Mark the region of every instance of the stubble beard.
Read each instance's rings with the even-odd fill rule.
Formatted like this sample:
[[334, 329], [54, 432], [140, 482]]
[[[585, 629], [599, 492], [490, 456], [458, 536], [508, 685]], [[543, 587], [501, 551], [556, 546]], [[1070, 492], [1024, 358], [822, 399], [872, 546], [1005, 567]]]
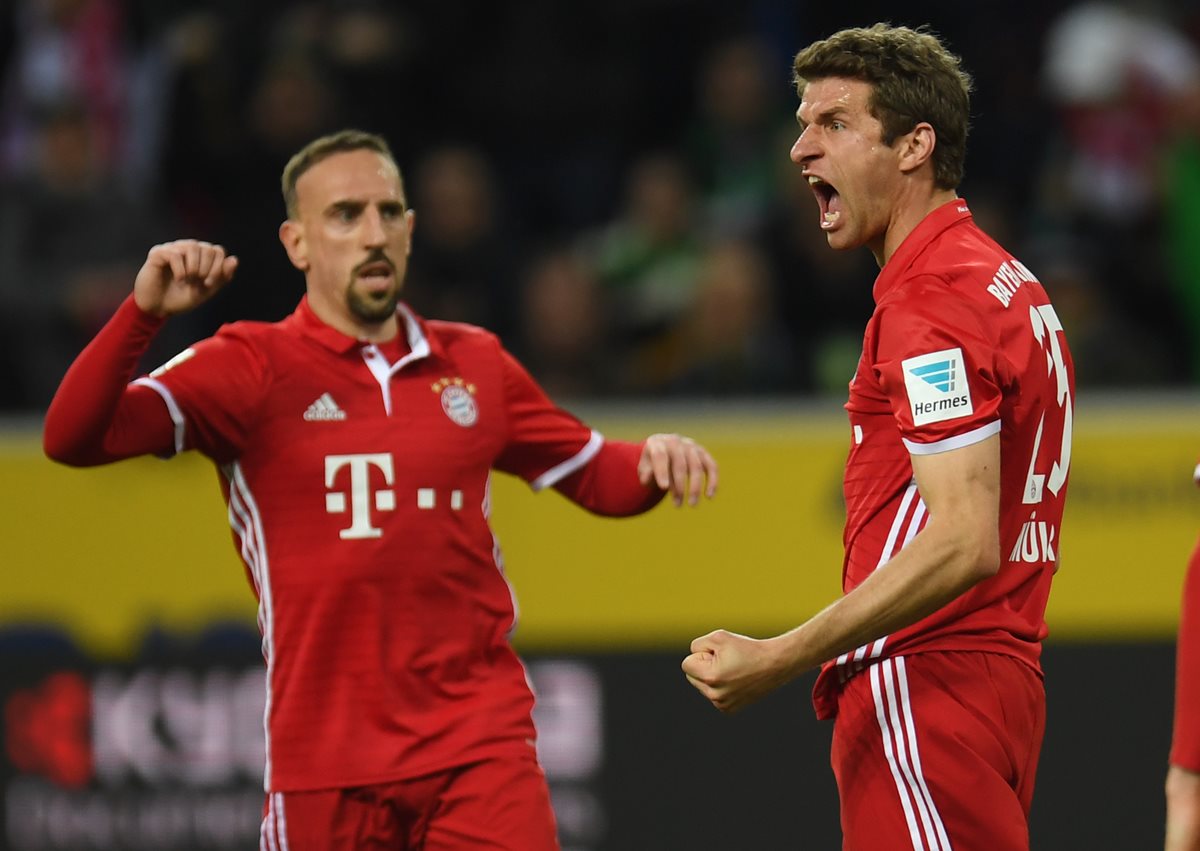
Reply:
[[395, 288], [384, 296], [376, 298], [363, 295], [356, 290], [352, 283], [347, 292], [347, 304], [350, 311], [356, 318], [368, 323], [379, 323], [387, 320], [395, 314], [400, 297], [399, 289]]

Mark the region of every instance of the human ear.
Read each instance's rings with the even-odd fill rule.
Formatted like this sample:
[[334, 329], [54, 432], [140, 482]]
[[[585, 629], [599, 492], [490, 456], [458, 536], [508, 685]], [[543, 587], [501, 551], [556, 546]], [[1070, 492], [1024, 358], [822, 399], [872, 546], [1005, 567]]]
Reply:
[[907, 174], [917, 170], [931, 159], [936, 146], [936, 132], [928, 122], [920, 122], [910, 131], [900, 139], [899, 162], [901, 171]]
[[307, 271], [309, 267], [309, 259], [303, 225], [290, 219], [281, 224], [279, 230], [279, 238], [293, 266], [301, 271]]

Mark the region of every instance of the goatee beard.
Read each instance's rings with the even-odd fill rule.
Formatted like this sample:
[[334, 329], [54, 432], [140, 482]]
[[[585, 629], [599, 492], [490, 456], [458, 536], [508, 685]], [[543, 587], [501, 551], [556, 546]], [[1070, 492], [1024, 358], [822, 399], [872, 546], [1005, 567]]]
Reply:
[[393, 292], [382, 300], [367, 299], [351, 288], [347, 294], [347, 304], [352, 314], [362, 321], [373, 323], [382, 322], [390, 318], [395, 314], [399, 300], [399, 292]]

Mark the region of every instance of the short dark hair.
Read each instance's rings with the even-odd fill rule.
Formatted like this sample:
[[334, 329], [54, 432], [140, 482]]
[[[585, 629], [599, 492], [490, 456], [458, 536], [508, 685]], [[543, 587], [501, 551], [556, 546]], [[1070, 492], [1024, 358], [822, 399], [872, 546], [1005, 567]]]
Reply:
[[961, 68], [961, 59], [949, 51], [927, 27], [911, 28], [878, 23], [870, 27], [844, 29], [799, 51], [794, 60], [794, 83], [801, 98], [809, 81], [833, 77], [855, 79], [872, 84], [869, 106], [872, 115], [881, 123], [884, 143], [889, 145], [923, 121], [932, 125], [938, 139], [932, 156], [935, 184], [939, 189], [955, 189], [962, 180], [970, 118], [971, 76]]
[[[386, 140], [380, 135], [352, 129], [347, 129], [315, 139], [292, 156], [284, 168], [281, 180], [283, 197], [288, 216], [293, 219], [297, 214], [296, 184], [300, 177], [313, 166], [333, 154], [365, 149], [375, 151], [389, 161], [400, 176], [400, 170]], [[401, 187], [404, 182], [401, 175]]]

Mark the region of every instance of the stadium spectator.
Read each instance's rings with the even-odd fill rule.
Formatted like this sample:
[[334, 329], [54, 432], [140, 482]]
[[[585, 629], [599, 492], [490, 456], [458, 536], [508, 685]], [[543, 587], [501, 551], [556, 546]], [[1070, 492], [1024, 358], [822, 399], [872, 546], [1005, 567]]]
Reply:
[[688, 163], [696, 178], [708, 230], [730, 236], [756, 237], [778, 188], [775, 177], [783, 157], [776, 144], [780, 128], [782, 86], [775, 85], [773, 60], [765, 45], [752, 38], [738, 37], [720, 44], [706, 56], [700, 78], [700, 91], [695, 115], [686, 134]]
[[[778, 285], [779, 317], [788, 334], [793, 360], [792, 370], [798, 391], [828, 395], [842, 395], [859, 359], [862, 334], [862, 317], [869, 314], [874, 302], [860, 283], [877, 267], [866, 253], [829, 251], [820, 230], [812, 225], [819, 212], [813, 208], [810, 188], [798, 170], [782, 156], [775, 176], [778, 188], [760, 241], [770, 261]], [[787, 140], [781, 134], [775, 143], [785, 151], [794, 137], [789, 127]]]
[[466, 146], [448, 145], [432, 150], [415, 165], [412, 184], [414, 205], [420, 212], [421, 222], [414, 235], [414, 251], [408, 275], [413, 289], [412, 306], [421, 313], [473, 324], [484, 324], [508, 344], [516, 333], [515, 256], [516, 235], [505, 230], [491, 165], [481, 152]]
[[[858, 274], [858, 261], [813, 251], [807, 210], [797, 210], [795, 190], [769, 173], [772, 127], [771, 104], [785, 89], [782, 45], [806, 28], [837, 29], [842, 10], [703, 2], [681, 14], [677, 1], [568, 10], [546, 0], [495, 9], [457, 0], [400, 7], [375, 0], [233, 3], [20, 0], [0, 6], [0, 170], [28, 177], [41, 106], [65, 95], [84, 105], [98, 148], [126, 192], [173, 213], [184, 232], [240, 247], [243, 278], [274, 280], [286, 271], [277, 252], [258, 252], [257, 223], [280, 213], [271, 176], [304, 139], [347, 124], [406, 139], [400, 158], [410, 173], [448, 140], [464, 140], [488, 165], [510, 282], [487, 323], [518, 351], [523, 344], [512, 272], [526, 267], [543, 243], [566, 244], [626, 216], [621, 190], [652, 151], [677, 151], [689, 170], [691, 228], [701, 240], [748, 236], [767, 251], [782, 289], [780, 315], [803, 391], [839, 392], [854, 369], [866, 292], [844, 283]], [[1171, 104], [1197, 68], [1196, 14], [1186, 3], [1154, 7], [1088, 2], [1040, 8], [1034, 16], [974, 7], [939, 10], [937, 25], [978, 58], [970, 177], [963, 186], [982, 225], [985, 192], [1013, 232], [994, 235], [1022, 253], [1054, 244], [1080, 246], [1094, 260], [1086, 281], [1102, 291], [1094, 300], [1130, 328], [1126, 340], [1154, 338], [1153, 351], [1128, 350], [1130, 363], [1151, 363], [1138, 383], [1180, 384], [1196, 376], [1195, 298], [1185, 270], [1190, 266], [1190, 158]], [[188, 317], [202, 335], [233, 318], [275, 319], [289, 311], [298, 291], [237, 287]], [[636, 356], [622, 379], [596, 386], [597, 394], [651, 393], [663, 377], [638, 371]], [[1097, 367], [1079, 375], [1081, 383], [1104, 386], [1129, 382]], [[1160, 165], [1173, 177], [1156, 180]]]
[[696, 296], [701, 246], [695, 188], [684, 163], [674, 154], [654, 154], [645, 156], [632, 166], [626, 180], [624, 204], [616, 217], [601, 228], [581, 237], [582, 249], [595, 267], [612, 320], [609, 335], [620, 386], [629, 392], [658, 392], [669, 382], [662, 354]]
[[608, 325], [605, 306], [593, 268], [579, 253], [564, 246], [548, 250], [533, 260], [520, 285], [521, 328], [518, 336], [522, 350], [522, 360], [541, 385], [554, 397], [578, 398], [612, 391], [614, 381], [612, 359], [604, 340]]
[[1140, 4], [1085, 2], [1071, 6], [1053, 21], [1046, 36], [1043, 85], [1058, 114], [1054, 137], [1047, 146], [1039, 205], [1042, 232], [1061, 232], [1071, 243], [1083, 243], [1099, 274], [1093, 280], [1105, 290], [1102, 300], [1158, 339], [1166, 352], [1142, 378], [1142, 383], [1175, 383], [1187, 378], [1190, 366], [1189, 341], [1192, 331], [1185, 326], [1183, 306], [1173, 289], [1160, 235], [1163, 231], [1163, 190], [1172, 191], [1161, 179], [1164, 149], [1171, 140], [1173, 107], [1187, 88], [1200, 82], [1200, 51], [1158, 9]]
[[695, 639], [682, 667], [690, 682], [721, 711], [735, 711], [820, 664], [813, 700], [820, 718], [835, 718], [831, 759], [840, 792], [843, 847], [849, 851], [968, 848], [1029, 851], [1028, 819], [1045, 721], [1045, 696], [1039, 662], [1051, 579], [1056, 570], [1069, 464], [1074, 372], [1060, 323], [1042, 287], [1023, 265], [981, 231], [955, 190], [963, 177], [971, 81], [939, 39], [926, 32], [880, 24], [870, 28], [842, 30], [803, 49], [795, 58], [800, 133], [790, 153], [817, 196], [822, 231], [833, 249], [870, 248], [881, 270], [872, 290], [876, 301], [847, 405], [853, 438], [843, 483], [847, 509], [842, 598], [794, 629], [763, 641], [720, 630]]
[[40, 113], [68, 101], [78, 104], [92, 140], [94, 154], [108, 171], [120, 171], [126, 150], [129, 113], [130, 70], [124, 9], [119, 0], [17, 0], [12, 10], [15, 19], [16, 43], [5, 78], [0, 124], [0, 172], [21, 175], [37, 168]]
[[694, 299], [662, 350], [665, 389], [675, 395], [728, 396], [756, 393], [771, 394], [795, 388], [792, 371], [795, 361], [786, 331], [779, 321], [775, 283], [769, 263], [758, 245], [749, 239], [729, 239], [715, 243], [701, 255]]
[[1162, 154], [1164, 215], [1163, 220], [1163, 233], [1172, 289], [1181, 310], [1188, 336], [1190, 360], [1189, 376], [1194, 381], [1200, 381], [1200, 241], [1197, 237], [1200, 233], [1200, 75], [1191, 84], [1180, 91], [1174, 101], [1172, 135]]
[[291, 316], [278, 323], [236, 323], [188, 349], [148, 376], [127, 384], [142, 350], [169, 317], [190, 311], [230, 281], [239, 261], [214, 244], [184, 239], [152, 247], [125, 302], [70, 368], [47, 414], [44, 441], [48, 456], [82, 467], [142, 454], [166, 456], [194, 448], [218, 463], [235, 537], [258, 599], [267, 674], [267, 750], [262, 848], [357, 849], [373, 844], [426, 851], [477, 848], [535, 851], [558, 848], [548, 788], [535, 756], [531, 695], [524, 670], [509, 643], [516, 609], [489, 521], [491, 470], [522, 476], [537, 490], [551, 487], [594, 513], [619, 516], [645, 512], [670, 491], [677, 506], [715, 494], [718, 467], [703, 447], [677, 435], [653, 435], [641, 443], [608, 441], [550, 401], [494, 335], [474, 326], [423, 320], [400, 302], [415, 216], [407, 206], [400, 172], [383, 138], [346, 130], [315, 140], [290, 159], [282, 176], [288, 219], [279, 230], [288, 258], [305, 276], [307, 294]]
[[71, 100], [40, 108], [30, 129], [37, 155], [26, 174], [0, 183], [0, 347], [7, 349], [6, 389], [0, 407], [18, 410], [41, 409], [48, 403], [66, 367], [128, 293], [128, 281], [140, 265], [146, 239], [154, 239], [162, 225], [152, 204], [127, 189], [99, 149], [85, 107]]

